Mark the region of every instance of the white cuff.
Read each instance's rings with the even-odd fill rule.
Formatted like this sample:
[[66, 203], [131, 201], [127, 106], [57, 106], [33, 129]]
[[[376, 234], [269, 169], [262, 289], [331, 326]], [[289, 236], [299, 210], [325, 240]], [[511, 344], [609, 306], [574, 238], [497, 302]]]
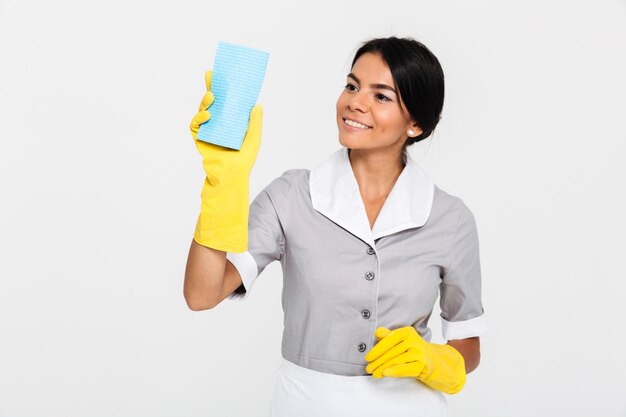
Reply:
[[486, 322], [483, 313], [482, 315], [468, 320], [462, 321], [448, 322], [441, 316], [442, 324], [442, 333], [445, 340], [465, 339], [465, 338], [481, 336], [482, 334], [486, 333], [487, 329]]
[[234, 292], [229, 295], [228, 299], [236, 301], [244, 301], [248, 296], [252, 286], [258, 275], [258, 268], [254, 259], [250, 253], [247, 251], [242, 253], [233, 253], [227, 252], [226, 259], [230, 261], [240, 274], [243, 285], [246, 291], [245, 293], [241, 294]]

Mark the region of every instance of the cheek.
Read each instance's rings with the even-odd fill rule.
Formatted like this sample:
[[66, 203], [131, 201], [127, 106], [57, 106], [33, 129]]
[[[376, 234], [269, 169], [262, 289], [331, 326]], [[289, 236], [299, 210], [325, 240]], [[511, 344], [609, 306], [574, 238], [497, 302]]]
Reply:
[[385, 109], [378, 112], [377, 117], [378, 126], [382, 128], [387, 131], [398, 131], [403, 129], [404, 124], [404, 120], [401, 114], [393, 109]]

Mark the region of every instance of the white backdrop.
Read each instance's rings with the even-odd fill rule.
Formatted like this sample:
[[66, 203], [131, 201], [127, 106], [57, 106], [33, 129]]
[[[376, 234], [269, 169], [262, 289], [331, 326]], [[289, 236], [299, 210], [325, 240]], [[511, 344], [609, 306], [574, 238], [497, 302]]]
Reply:
[[[204, 92], [204, 71], [211, 67], [219, 39], [270, 51], [267, 73], [259, 101], [265, 106], [263, 142], [251, 179], [251, 198], [287, 168], [311, 168], [338, 147], [334, 108], [354, 53], [362, 41], [375, 36], [412, 36], [426, 44], [440, 58], [447, 79], [443, 117], [435, 135], [410, 151], [441, 188], [463, 199], [476, 216], [480, 239], [484, 304], [490, 332], [481, 338], [482, 361], [460, 394], [448, 397], [454, 416], [626, 416], [625, 332], [624, 213], [626, 75], [626, 1], [400, 1], [316, 2], [231, 0], [224, 1], [0, 1], [0, 417], [223, 416], [259, 416], [268, 405], [279, 361], [282, 325], [280, 264], [269, 265], [245, 303], [226, 301], [211, 311], [191, 312], [181, 296], [185, 264], [199, 206], [204, 171], [187, 127]], [[442, 342], [437, 308], [431, 320], [435, 342]]]

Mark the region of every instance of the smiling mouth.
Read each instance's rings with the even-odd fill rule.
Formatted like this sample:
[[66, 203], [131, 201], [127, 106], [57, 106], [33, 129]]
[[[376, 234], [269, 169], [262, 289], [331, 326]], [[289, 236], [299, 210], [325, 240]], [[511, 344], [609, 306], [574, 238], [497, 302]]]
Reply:
[[372, 128], [371, 127], [355, 121], [351, 120], [352, 119], [343, 118], [344, 123], [351, 127], [360, 129], [364, 130]]

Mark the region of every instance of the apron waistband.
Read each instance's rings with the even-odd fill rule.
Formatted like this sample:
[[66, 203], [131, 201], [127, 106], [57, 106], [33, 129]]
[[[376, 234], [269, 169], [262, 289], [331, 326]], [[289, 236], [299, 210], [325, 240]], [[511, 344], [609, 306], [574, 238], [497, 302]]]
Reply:
[[313, 384], [318, 386], [350, 389], [368, 389], [376, 386], [385, 387], [390, 389], [394, 386], [418, 385], [417, 389], [421, 388], [430, 389], [414, 378], [375, 378], [370, 375], [360, 376], [346, 376], [326, 373], [313, 370], [297, 365], [283, 358], [281, 360], [280, 369], [283, 374], [296, 380], [304, 382], [308, 384]]

